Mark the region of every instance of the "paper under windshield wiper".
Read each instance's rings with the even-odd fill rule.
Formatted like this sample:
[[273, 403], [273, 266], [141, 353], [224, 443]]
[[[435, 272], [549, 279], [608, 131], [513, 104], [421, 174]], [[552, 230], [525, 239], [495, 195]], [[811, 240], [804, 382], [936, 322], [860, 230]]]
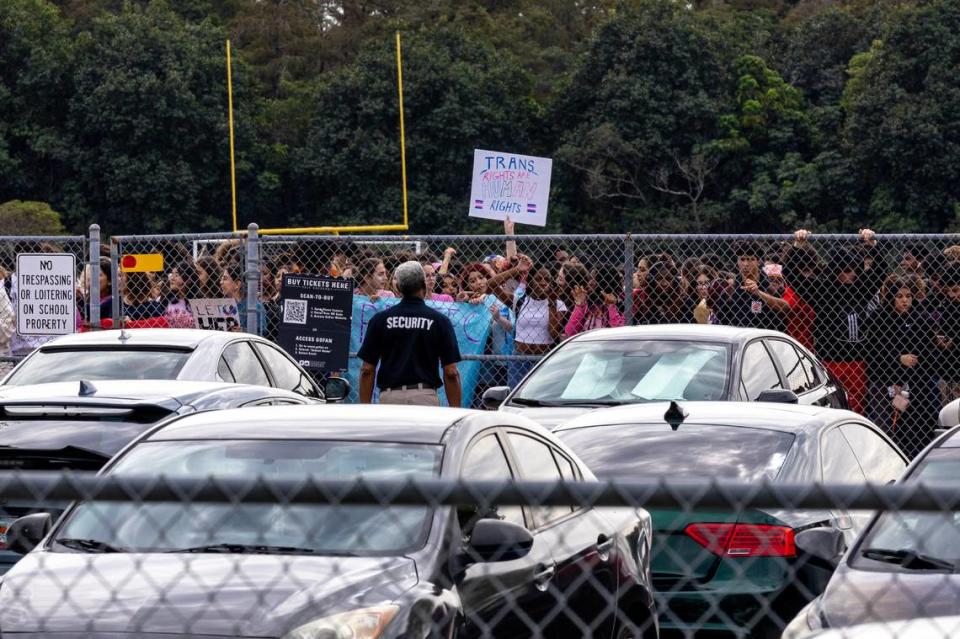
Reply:
[[105, 542], [92, 539], [66, 538], [58, 538], [55, 542], [68, 548], [90, 552], [111, 553], [128, 552], [127, 550], [113, 546]]
[[251, 544], [221, 543], [201, 546], [177, 549], [166, 551], [172, 553], [219, 553], [242, 554], [314, 554], [318, 551], [309, 548], [305, 548], [288, 546], [279, 546]]
[[861, 556], [877, 561], [899, 565], [904, 568], [915, 570], [943, 570], [956, 571], [958, 567], [955, 563], [932, 556], [918, 553], [912, 550], [903, 549], [899, 550], [878, 548], [868, 548], [860, 552]]

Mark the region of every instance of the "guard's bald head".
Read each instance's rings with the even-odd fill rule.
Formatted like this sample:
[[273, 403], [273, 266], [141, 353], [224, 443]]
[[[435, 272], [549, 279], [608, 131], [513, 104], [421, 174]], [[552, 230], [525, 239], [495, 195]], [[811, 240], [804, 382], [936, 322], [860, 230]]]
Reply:
[[425, 293], [426, 289], [425, 275], [421, 264], [416, 261], [407, 261], [402, 264], [396, 269], [395, 274], [398, 290], [404, 298], [410, 298], [419, 297], [421, 292]]

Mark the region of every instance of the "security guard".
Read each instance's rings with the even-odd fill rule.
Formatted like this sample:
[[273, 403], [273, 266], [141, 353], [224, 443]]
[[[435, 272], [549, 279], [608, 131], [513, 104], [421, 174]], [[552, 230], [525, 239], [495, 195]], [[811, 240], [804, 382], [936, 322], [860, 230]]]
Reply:
[[[461, 385], [457, 364], [461, 358], [453, 327], [448, 318], [425, 304], [426, 287], [424, 271], [419, 261], [407, 261], [395, 270], [398, 290], [404, 298], [400, 303], [375, 315], [370, 321], [358, 355], [363, 362], [360, 373], [359, 396], [362, 403], [372, 403], [374, 376], [380, 391], [380, 403], [439, 406], [437, 390], [443, 384], [450, 407], [461, 405]], [[443, 374], [442, 383], [438, 372], [441, 367]]]

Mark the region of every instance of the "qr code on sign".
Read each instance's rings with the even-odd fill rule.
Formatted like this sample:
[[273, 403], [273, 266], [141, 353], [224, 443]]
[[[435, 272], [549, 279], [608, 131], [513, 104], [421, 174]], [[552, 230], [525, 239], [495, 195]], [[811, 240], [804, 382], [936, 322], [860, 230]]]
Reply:
[[284, 301], [283, 323], [306, 325], [308, 302], [304, 300], [295, 300], [289, 299]]

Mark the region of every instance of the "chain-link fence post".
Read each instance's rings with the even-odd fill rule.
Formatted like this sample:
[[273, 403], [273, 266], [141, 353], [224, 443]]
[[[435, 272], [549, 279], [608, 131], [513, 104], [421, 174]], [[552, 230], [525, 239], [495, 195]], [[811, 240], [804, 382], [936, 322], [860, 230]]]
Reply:
[[258, 226], [255, 222], [248, 225], [245, 272], [246, 282], [246, 304], [247, 332], [259, 335], [261, 328], [258, 321], [258, 302], [261, 272], [260, 273]]
[[631, 325], [633, 318], [633, 281], [635, 258], [634, 260], [635, 251], [634, 240], [629, 232], [624, 239], [624, 319], [625, 325]]
[[99, 224], [93, 224], [89, 227], [88, 252], [89, 290], [89, 302], [88, 317], [90, 326], [96, 329], [100, 327], [100, 307], [101, 299], [100, 295], [99, 278], [100, 269], [99, 262], [101, 240]]
[[119, 247], [117, 242], [111, 238], [110, 251], [111, 273], [111, 314], [116, 327], [121, 321], [120, 312], [121, 299], [119, 269]]

